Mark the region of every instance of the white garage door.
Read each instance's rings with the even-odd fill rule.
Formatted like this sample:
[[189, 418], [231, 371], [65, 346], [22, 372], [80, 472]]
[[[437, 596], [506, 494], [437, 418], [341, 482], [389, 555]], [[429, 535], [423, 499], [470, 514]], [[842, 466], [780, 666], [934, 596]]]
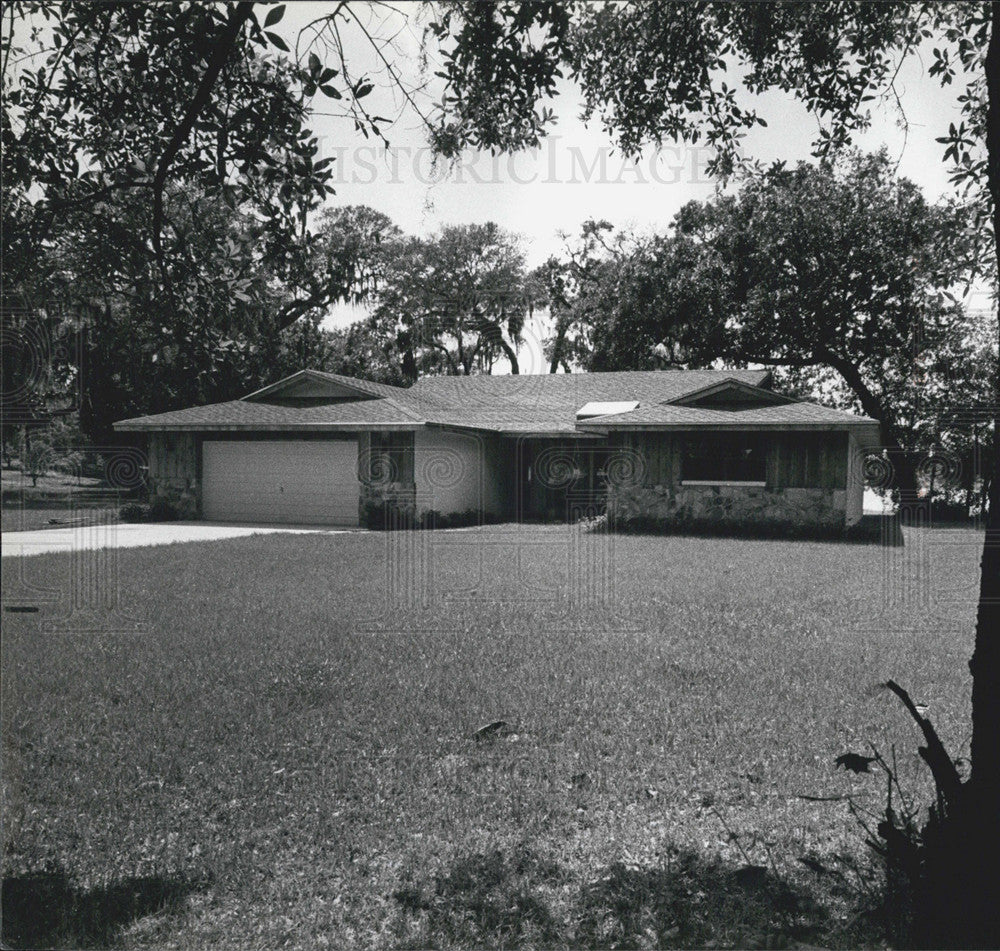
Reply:
[[311, 524], [358, 525], [359, 484], [357, 474], [357, 440], [264, 440], [259, 441], [207, 441], [203, 442], [202, 503], [205, 518], [216, 520]]

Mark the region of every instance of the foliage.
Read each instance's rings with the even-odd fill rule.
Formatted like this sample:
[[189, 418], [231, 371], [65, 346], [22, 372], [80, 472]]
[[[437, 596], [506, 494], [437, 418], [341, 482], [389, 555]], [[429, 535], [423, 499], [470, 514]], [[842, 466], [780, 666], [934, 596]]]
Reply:
[[571, 5], [563, 2], [538, 2], [526, 4], [501, 0], [485, 4], [450, 2], [440, 5], [440, 16], [431, 22], [425, 34], [442, 44], [444, 65], [439, 74], [449, 84], [443, 99], [444, 114], [432, 134], [432, 143], [442, 155], [457, 156], [463, 147], [510, 150], [537, 145], [544, 130], [553, 120], [552, 110], [535, 108], [540, 98], [553, 95], [562, 72], [557, 56], [565, 43]]
[[667, 235], [640, 236], [621, 231], [615, 234], [608, 222], [587, 221], [575, 244], [568, 244], [563, 259], [552, 258], [544, 265], [546, 300], [555, 321], [555, 333], [547, 345], [553, 373], [557, 360], [565, 366], [570, 361], [589, 371], [678, 367], [693, 368], [708, 365], [722, 350], [721, 329], [708, 321], [705, 315], [726, 312], [725, 291], [717, 263], [709, 256]]
[[149, 520], [155, 522], [174, 521], [179, 518], [179, 514], [175, 506], [165, 499], [157, 497], [150, 502], [149, 509]]
[[308, 240], [303, 254], [293, 258], [293, 266], [284, 281], [294, 295], [281, 309], [280, 326], [289, 326], [302, 314], [321, 314], [335, 301], [359, 304], [369, 301], [383, 285], [393, 252], [401, 236], [400, 230], [387, 216], [364, 205], [325, 207], [318, 215], [315, 233]]
[[988, 3], [846, 3], [670, 2], [658, 4], [523, 4], [454, 0], [443, 5], [427, 33], [440, 47], [447, 87], [437, 119], [437, 147], [445, 154], [456, 154], [463, 146], [508, 150], [534, 146], [556, 120], [549, 103], [558, 95], [563, 74], [581, 86], [585, 120], [596, 115], [624, 153], [637, 154], [646, 143], [704, 142], [716, 150], [709, 172], [730, 174], [744, 163], [741, 144], [747, 132], [767, 121], [754, 109], [741, 106], [735, 97], [739, 85], [754, 95], [776, 89], [795, 97], [822, 120], [815, 146], [817, 156], [831, 156], [871, 124], [871, 104], [893, 94], [900, 61], [922, 43], [936, 41], [930, 73], [948, 84], [961, 72], [968, 82], [959, 100], [967, 121], [943, 138], [958, 181], [981, 180], [985, 167], [979, 156], [985, 132], [984, 86], [981, 74], [989, 22]]
[[180, 515], [176, 507], [164, 498], [156, 496], [148, 504], [131, 502], [123, 505], [119, 511], [119, 517], [122, 522], [142, 523], [147, 522], [159, 523], [179, 520]]
[[[916, 448], [915, 416], [906, 421], [902, 410], [928, 392], [933, 379], [939, 389], [950, 381], [950, 357], [961, 350], [968, 320], [952, 289], [969, 276], [967, 248], [978, 242], [961, 207], [928, 205], [911, 181], [896, 178], [886, 153], [867, 156], [854, 153], [835, 165], [814, 166], [804, 163], [791, 170], [777, 168], [748, 181], [738, 196], [684, 208], [676, 222], [677, 243], [686, 246], [698, 277], [690, 284], [708, 284], [697, 300], [708, 304], [693, 322], [706, 332], [707, 354], [742, 363], [826, 368], [838, 374], [863, 412], [881, 421], [885, 446]], [[677, 295], [688, 307], [691, 296]]]
[[[773, 168], [745, 178], [741, 191], [686, 205], [675, 218], [670, 233], [643, 239], [610, 234], [610, 225], [591, 222], [563, 260], [549, 263], [548, 298], [563, 349], [580, 353], [580, 365], [591, 370], [757, 364], [780, 367], [805, 396], [822, 392], [843, 407], [859, 409], [883, 423], [883, 444], [912, 452], [940, 449], [943, 441], [967, 444], [969, 407], [987, 407], [996, 363], [988, 344], [978, 346], [969, 360], [972, 341], [985, 337], [981, 320], [967, 313], [954, 293], [970, 274], [981, 243], [974, 215], [958, 203], [928, 204], [912, 181], [897, 178], [885, 151], [870, 155], [850, 153], [833, 162]], [[904, 485], [916, 478], [911, 466], [898, 459]]]
[[571, 241], [567, 236], [563, 257], [552, 256], [530, 275], [535, 298], [547, 307], [553, 324], [553, 333], [545, 343], [545, 351], [551, 373], [577, 366], [588, 368], [595, 326], [601, 322], [605, 309], [617, 301], [621, 286], [619, 269], [638, 258], [641, 243], [613, 233], [613, 226], [607, 221], [589, 219], [582, 224], [579, 237]]
[[[82, 427], [98, 442], [109, 443], [115, 418], [238, 396], [267, 374], [285, 328], [303, 315], [324, 313], [332, 302], [363, 297], [374, 277], [372, 254], [390, 222], [366, 207], [325, 212], [312, 233], [306, 216], [329, 194], [330, 160], [319, 158], [319, 143], [307, 128], [309, 97], [318, 92], [350, 102], [364, 96], [364, 83], [337, 78], [339, 71], [270, 54], [286, 44], [272, 29], [285, 8], [272, 7], [260, 25], [253, 4], [63, 4], [14, 3], [5, 8], [3, 53], [4, 305], [12, 295], [35, 319], [71, 328], [85, 339], [77, 366], [70, 354], [60, 365], [80, 387]], [[359, 120], [367, 132], [378, 124]]]
[[[25, 4], [11, 4], [4, 51], [3, 171], [6, 184], [4, 254], [13, 284], [25, 279], [67, 213], [99, 213], [101, 204], [117, 196], [142, 205], [149, 213], [147, 236], [167, 295], [172, 294], [170, 262], [164, 257], [164, 233], [173, 230], [166, 197], [169, 184], [182, 181], [197, 193], [235, 208], [253, 208], [264, 224], [265, 240], [294, 247], [302, 215], [327, 194], [329, 160], [317, 161], [318, 142], [304, 129], [305, 101], [293, 92], [299, 81], [297, 71], [266, 53], [270, 44], [249, 2], [220, 8], [198, 4]], [[27, 46], [16, 46], [15, 24], [31, 31]], [[219, 276], [235, 293], [241, 289], [240, 278]]]
[[19, 433], [17, 441], [17, 453], [22, 473], [28, 475], [31, 479], [33, 488], [37, 486], [38, 479], [46, 474], [52, 467], [54, 460], [54, 453], [52, 447], [41, 432], [30, 432], [26, 429], [22, 429]]
[[369, 324], [375, 335], [392, 347], [406, 379], [413, 382], [419, 374], [436, 373], [468, 375], [475, 371], [488, 373], [499, 358], [508, 360], [512, 373], [518, 373], [517, 347], [532, 301], [518, 238], [492, 223], [448, 226], [429, 238], [410, 237], [399, 241], [393, 249]]
[[133, 502], [129, 502], [121, 507], [119, 511], [119, 520], [126, 523], [136, 523], [149, 521], [149, 506], [145, 504]]
[[[302, 268], [308, 276], [295, 291], [277, 273], [256, 219], [189, 191], [170, 191], [165, 205], [175, 224], [164, 250], [171, 262], [174, 301], [164, 296], [146, 243], [134, 244], [148, 221], [148, 210], [133, 203], [108, 210], [103, 234], [89, 215], [67, 226], [61, 241], [46, 254], [54, 272], [44, 283], [46, 313], [68, 325], [82, 338], [80, 361], [65, 368], [79, 388], [82, 399], [82, 424], [102, 444], [112, 440], [111, 422], [124, 417], [235, 398], [304, 365], [294, 359], [329, 360], [318, 326], [333, 300], [354, 299], [369, 292], [379, 270], [375, 259], [384, 229], [392, 229], [386, 218], [364, 208], [345, 208], [323, 215]], [[230, 283], [218, 276], [238, 275], [243, 290], [234, 293]], [[67, 350], [63, 358], [75, 361], [76, 353]]]

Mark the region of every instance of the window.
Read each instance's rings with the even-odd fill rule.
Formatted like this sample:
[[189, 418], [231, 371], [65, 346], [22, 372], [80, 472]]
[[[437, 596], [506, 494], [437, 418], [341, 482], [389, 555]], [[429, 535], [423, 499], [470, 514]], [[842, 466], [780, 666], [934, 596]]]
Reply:
[[681, 480], [685, 483], [749, 483], [764, 484], [766, 480], [766, 446], [764, 440], [755, 433], [727, 432], [688, 437], [684, 442], [682, 452]]
[[414, 445], [414, 432], [396, 432], [372, 432], [371, 436], [369, 464], [369, 480], [376, 482], [410, 483], [414, 481], [413, 463]]

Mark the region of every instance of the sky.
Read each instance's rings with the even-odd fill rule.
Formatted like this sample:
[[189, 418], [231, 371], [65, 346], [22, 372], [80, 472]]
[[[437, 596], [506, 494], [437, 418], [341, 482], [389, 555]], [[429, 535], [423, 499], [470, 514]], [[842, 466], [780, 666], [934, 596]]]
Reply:
[[[666, 146], [659, 154], [649, 149], [636, 164], [621, 157], [597, 120], [582, 122], [579, 92], [568, 82], [561, 85], [555, 104], [558, 121], [539, 150], [495, 157], [485, 153], [466, 153], [457, 168], [435, 167], [416, 111], [406, 107], [387, 132], [390, 149], [358, 136], [348, 120], [320, 112], [329, 101], [318, 95], [312, 123], [324, 155], [335, 155], [335, 203], [366, 203], [389, 215], [408, 233], [430, 233], [445, 224], [490, 220], [527, 236], [529, 263], [539, 263], [561, 246], [557, 231], [575, 231], [586, 217], [605, 218], [615, 223], [662, 229], [685, 202], [710, 196], [716, 184], [703, 172], [710, 155], [704, 147]], [[874, 103], [872, 128], [856, 142], [867, 151], [885, 144], [899, 164], [899, 173], [916, 181], [931, 199], [950, 191], [942, 145], [935, 141], [958, 116], [957, 87], [943, 87], [925, 71], [919, 57], [908, 58], [896, 83], [909, 126], [907, 135], [900, 126], [898, 109], [890, 103]], [[808, 159], [817, 130], [816, 119], [790, 97], [779, 92], [754, 97], [743, 94], [743, 104], [753, 104], [769, 124], [747, 137], [746, 152], [765, 161]], [[405, 85], [421, 84], [420, 39], [422, 24], [418, 20], [398, 31], [392, 55]], [[334, 4], [307, 1], [288, 6], [278, 31], [292, 44], [309, 22], [329, 11]], [[377, 59], [359, 30], [342, 30], [354, 76], [377, 66]], [[383, 77], [375, 76], [377, 90], [367, 99], [381, 115], [394, 116], [400, 111]], [[416, 99], [421, 107], [429, 110], [436, 90], [432, 87]], [[383, 34], [402, 26], [402, 18], [381, 25]], [[299, 45], [304, 52], [310, 34], [308, 30]]]
[[[356, 21], [338, 20], [346, 54], [341, 64], [309, 25], [337, 7], [328, 1], [287, 3], [282, 21], [272, 28], [302, 60], [313, 50], [329, 65], [339, 66], [352, 79], [370, 76], [376, 87], [365, 103], [372, 112], [395, 120], [385, 129], [391, 148], [361, 137], [349, 118], [324, 111], [337, 104], [319, 94], [313, 101], [312, 126], [319, 140], [321, 156], [334, 156], [334, 195], [327, 200], [329, 205], [366, 204], [387, 215], [408, 234], [430, 235], [445, 225], [491, 221], [521, 236], [527, 264], [533, 267], [564, 248], [564, 235], [574, 235], [587, 218], [606, 219], [619, 228], [663, 232], [686, 201], [709, 198], [718, 185], [703, 171], [710, 154], [703, 147], [673, 146], [647, 151], [636, 163], [623, 159], [598, 121], [582, 122], [580, 93], [568, 82], [561, 85], [554, 105], [558, 120], [539, 150], [501, 156], [467, 153], [454, 169], [434, 163], [417, 110], [399, 94], [399, 85], [414, 91], [415, 106], [429, 114], [440, 91], [433, 60], [421, 63], [421, 39], [427, 20], [418, 3], [349, 4]], [[907, 128], [894, 101], [873, 103], [872, 127], [854, 142], [867, 151], [886, 145], [901, 174], [915, 181], [932, 201], [953, 192], [939, 138], [960, 115], [956, 99], [962, 83], [944, 88], [928, 74], [931, 41], [927, 49], [906, 59], [895, 83]], [[769, 123], [746, 137], [746, 153], [765, 162], [808, 160], [817, 131], [817, 120], [790, 96], [775, 91], [756, 98], [741, 92], [741, 106], [753, 106]], [[342, 325], [364, 313], [346, 305], [332, 312], [328, 325]], [[989, 297], [978, 288], [968, 306], [989, 308]], [[391, 63], [401, 83], [391, 83], [384, 61]], [[260, 6], [257, 15], [262, 21], [271, 7]]]
[[[341, 32], [352, 79], [368, 72], [377, 88], [365, 101], [371, 111], [396, 119], [386, 132], [391, 148], [361, 137], [348, 119], [321, 111], [332, 102], [319, 95], [312, 123], [324, 156], [335, 156], [333, 204], [366, 204], [387, 215], [408, 234], [428, 235], [449, 224], [491, 221], [522, 236], [527, 265], [536, 266], [563, 247], [565, 234], [574, 235], [587, 218], [606, 219], [617, 227], [663, 232], [683, 203], [710, 197], [718, 185], [703, 170], [710, 155], [703, 147], [673, 146], [648, 151], [635, 163], [621, 157], [598, 121], [582, 122], [580, 94], [570, 83], [562, 84], [554, 104], [558, 120], [539, 150], [495, 157], [485, 153], [466, 153], [456, 168], [435, 165], [418, 114], [395, 91], [376, 52], [358, 24], [345, 24]], [[898, 164], [899, 174], [915, 181], [932, 201], [952, 192], [941, 144], [935, 141], [959, 115], [958, 86], [944, 87], [927, 74], [929, 51], [907, 58], [896, 81], [906, 125], [894, 100], [873, 103], [871, 128], [855, 140], [860, 149], [873, 150], [885, 145]], [[751, 105], [767, 120], [767, 127], [755, 129], [745, 141], [746, 153], [766, 162], [808, 160], [817, 131], [817, 120], [790, 96], [777, 92], [755, 97], [743, 93], [741, 105]], [[414, 97], [419, 107], [430, 112], [436, 93], [433, 64], [420, 64], [422, 23], [416, 5], [405, 9], [410, 19], [391, 15], [385, 20], [362, 16], [362, 23], [372, 35], [394, 36], [393, 44], [382, 48], [406, 88], [428, 86]], [[277, 30], [303, 56], [314, 33], [307, 25], [333, 8], [328, 2], [290, 3]], [[360, 314], [347, 306], [334, 312], [329, 323], [339, 326]], [[311, 47], [323, 57], [322, 43]]]

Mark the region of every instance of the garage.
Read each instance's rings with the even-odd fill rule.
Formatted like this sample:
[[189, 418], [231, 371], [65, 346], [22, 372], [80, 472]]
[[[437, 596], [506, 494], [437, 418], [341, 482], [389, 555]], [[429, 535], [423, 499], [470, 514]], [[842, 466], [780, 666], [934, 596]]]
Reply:
[[359, 512], [358, 451], [356, 438], [346, 439], [251, 440], [205, 440], [202, 445], [202, 505], [204, 517], [209, 520], [293, 524], [358, 525]]

